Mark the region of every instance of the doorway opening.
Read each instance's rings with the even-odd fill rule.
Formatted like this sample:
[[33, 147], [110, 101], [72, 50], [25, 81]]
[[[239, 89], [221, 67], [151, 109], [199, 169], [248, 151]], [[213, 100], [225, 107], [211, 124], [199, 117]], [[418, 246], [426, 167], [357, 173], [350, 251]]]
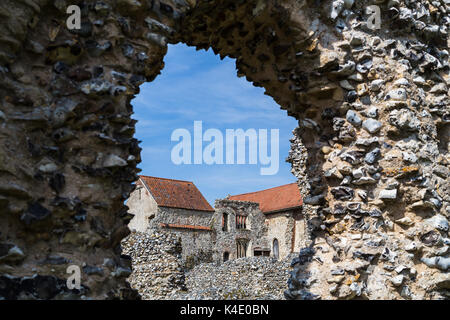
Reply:
[[227, 251], [223, 253], [223, 262], [225, 262], [229, 260], [229, 251], [228, 253]]

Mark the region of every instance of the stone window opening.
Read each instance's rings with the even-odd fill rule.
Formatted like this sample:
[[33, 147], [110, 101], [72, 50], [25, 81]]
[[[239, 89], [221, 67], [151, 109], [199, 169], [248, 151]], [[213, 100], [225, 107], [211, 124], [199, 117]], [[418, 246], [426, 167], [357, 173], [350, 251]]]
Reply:
[[245, 216], [240, 215], [236, 215], [236, 229], [247, 229], [247, 217]]
[[275, 238], [273, 241], [273, 256], [277, 261], [279, 258], [279, 244], [278, 239]]
[[229, 252], [225, 251], [223, 254], [223, 262], [225, 262], [229, 260]]
[[228, 215], [227, 213], [223, 213], [222, 216], [222, 231], [227, 232], [228, 230]]
[[254, 251], [254, 255], [255, 257], [259, 256], [263, 256], [267, 257], [270, 256], [270, 250], [265, 249], [255, 248]]
[[237, 258], [241, 258], [246, 257], [247, 250], [248, 246], [248, 240], [244, 239], [239, 239], [236, 241], [237, 251], [237, 255], [236, 253]]

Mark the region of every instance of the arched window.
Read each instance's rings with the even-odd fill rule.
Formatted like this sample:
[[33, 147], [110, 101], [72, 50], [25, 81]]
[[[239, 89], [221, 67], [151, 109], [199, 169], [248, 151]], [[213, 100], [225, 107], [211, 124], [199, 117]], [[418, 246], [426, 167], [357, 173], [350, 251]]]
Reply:
[[223, 262], [225, 262], [229, 260], [229, 252], [226, 252], [226, 250], [223, 254]]
[[279, 244], [277, 239], [275, 238], [273, 241], [273, 255], [276, 260], [280, 259], [279, 258]]
[[248, 244], [248, 240], [246, 239], [238, 239], [236, 240], [237, 250], [237, 255], [236, 253], [237, 258], [239, 258], [246, 257], [247, 253]]

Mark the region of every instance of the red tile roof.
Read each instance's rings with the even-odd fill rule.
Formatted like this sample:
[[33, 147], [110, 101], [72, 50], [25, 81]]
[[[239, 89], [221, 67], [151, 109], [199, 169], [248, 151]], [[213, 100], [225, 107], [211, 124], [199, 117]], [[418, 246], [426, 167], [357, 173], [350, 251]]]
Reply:
[[277, 211], [281, 211], [289, 209], [301, 207], [303, 203], [297, 183], [292, 183], [290, 184], [284, 185], [277, 187], [255, 192], [231, 196], [227, 199], [231, 200], [235, 200], [253, 202], [259, 203], [261, 211], [264, 213], [268, 213]]
[[159, 206], [164, 207], [180, 208], [201, 211], [208, 211], [213, 212], [214, 210], [206, 200], [197, 188], [192, 182], [145, 176], [139, 176]]

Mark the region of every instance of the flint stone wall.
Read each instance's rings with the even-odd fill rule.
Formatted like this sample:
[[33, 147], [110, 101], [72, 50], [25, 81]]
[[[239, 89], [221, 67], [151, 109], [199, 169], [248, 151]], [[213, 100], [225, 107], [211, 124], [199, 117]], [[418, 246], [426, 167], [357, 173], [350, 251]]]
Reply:
[[228, 261], [220, 265], [216, 263], [202, 263], [189, 270], [185, 269], [181, 253], [182, 249], [180, 240], [174, 233], [155, 231], [150, 233], [133, 232], [122, 241], [123, 252], [132, 258], [133, 272], [127, 279], [133, 288], [138, 291], [142, 299], [149, 300], [196, 300], [268, 299], [283, 299], [283, 294], [289, 275], [291, 258], [277, 261], [267, 257], [254, 257], [244, 258]]
[[194, 300], [279, 300], [285, 299], [283, 293], [286, 287], [286, 283], [289, 277], [290, 265], [291, 258], [277, 261], [269, 257], [247, 257], [228, 261], [220, 265], [213, 263], [201, 264], [196, 266], [186, 274], [186, 284], [187, 292], [179, 291], [170, 297], [171, 299]]
[[[288, 114], [299, 119], [299, 127], [294, 134], [290, 161], [305, 200], [304, 212], [308, 225], [308, 246], [294, 262], [294, 273], [285, 294], [289, 299], [334, 298], [405, 299], [444, 299], [449, 295], [449, 152], [449, 5], [445, 0], [376, 1], [382, 14], [381, 30], [368, 28], [365, 11], [370, 1], [323, 1], [319, 7], [314, 1], [278, 0], [153, 1], [9, 0], [0, 2], [0, 228], [0, 296], [9, 299], [28, 297], [39, 299], [66, 298], [133, 298], [125, 279], [129, 273], [129, 259], [121, 253], [120, 242], [129, 232], [127, 225], [130, 219], [124, 204], [137, 178], [140, 149], [133, 136], [135, 124], [131, 102], [142, 83], [153, 80], [161, 71], [168, 43], [183, 43], [236, 59], [237, 73], [266, 91]], [[71, 264], [86, 266], [82, 275], [83, 291], [68, 292], [64, 286], [66, 267]], [[78, 4], [82, 9], [82, 29], [70, 32], [65, 26], [68, 4]]]
[[182, 248], [181, 243], [178, 237], [172, 233], [153, 231], [155, 232], [133, 232], [122, 241], [123, 253], [129, 255], [132, 259], [133, 272], [127, 279], [133, 289], [139, 292], [142, 299], [149, 300], [163, 300], [176, 293], [186, 291], [185, 276], [182, 257]]

